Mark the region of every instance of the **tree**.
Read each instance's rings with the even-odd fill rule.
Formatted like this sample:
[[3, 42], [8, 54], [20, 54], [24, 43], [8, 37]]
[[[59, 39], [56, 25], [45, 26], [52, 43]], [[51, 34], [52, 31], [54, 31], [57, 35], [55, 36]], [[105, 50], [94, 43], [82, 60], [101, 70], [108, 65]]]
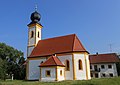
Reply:
[[0, 74], [1, 78], [0, 76], [1, 79], [5, 79], [6, 78], [6, 74], [11, 76], [13, 74], [15, 79], [24, 79], [25, 75], [25, 66], [22, 64], [25, 62], [25, 58], [23, 56], [23, 52], [19, 51], [18, 50], [13, 48], [14, 47], [9, 46], [4, 43], [0, 43], [0, 65], [1, 63], [0, 68]]
[[120, 62], [116, 63], [117, 68], [118, 76], [120, 76]]
[[119, 59], [119, 62], [116, 63], [117, 71], [119, 77], [120, 75], [120, 54], [117, 55]]
[[6, 78], [6, 77], [7, 71], [6, 73], [7, 69], [7, 65], [5, 60], [0, 59], [0, 79], [1, 79], [5, 80]]

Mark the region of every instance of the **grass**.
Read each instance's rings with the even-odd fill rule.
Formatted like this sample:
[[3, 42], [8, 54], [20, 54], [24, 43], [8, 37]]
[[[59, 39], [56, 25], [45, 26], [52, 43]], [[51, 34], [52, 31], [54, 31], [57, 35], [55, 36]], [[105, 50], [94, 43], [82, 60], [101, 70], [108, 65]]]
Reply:
[[120, 77], [115, 77], [117, 78], [107, 78], [97, 79], [85, 80], [81, 81], [81, 80], [72, 81], [68, 81], [54, 82], [46, 82], [32, 81], [28, 81], [18, 80], [10, 81], [12, 80], [2, 81], [0, 79], [0, 85], [120, 85]]

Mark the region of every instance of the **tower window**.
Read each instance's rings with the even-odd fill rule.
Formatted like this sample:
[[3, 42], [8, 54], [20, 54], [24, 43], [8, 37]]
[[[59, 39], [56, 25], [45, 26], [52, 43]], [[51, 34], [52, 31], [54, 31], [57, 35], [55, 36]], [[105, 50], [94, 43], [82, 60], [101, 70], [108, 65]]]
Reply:
[[31, 38], [33, 38], [34, 34], [33, 30], [32, 32], [31, 30]]
[[80, 60], [78, 60], [78, 64], [79, 68], [78, 66], [79, 70], [82, 70], [82, 61]]
[[69, 71], [70, 69], [70, 64], [68, 60], [66, 60], [66, 71]]
[[40, 37], [39, 32], [38, 30], [38, 39]]

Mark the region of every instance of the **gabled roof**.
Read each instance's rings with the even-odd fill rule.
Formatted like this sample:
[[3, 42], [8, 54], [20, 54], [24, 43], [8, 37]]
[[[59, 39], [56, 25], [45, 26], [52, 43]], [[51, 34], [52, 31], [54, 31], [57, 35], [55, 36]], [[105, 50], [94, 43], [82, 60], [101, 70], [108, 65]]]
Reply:
[[51, 38], [45, 39], [43, 40], [39, 40], [39, 41], [37, 45], [33, 50], [30, 56], [28, 57], [34, 57], [43, 56], [52, 55], [56, 53], [60, 53], [71, 52], [79, 51], [80, 52], [87, 52], [85, 48], [84, 48], [82, 44], [75, 34], [70, 35], [64, 36], [63, 36]]
[[91, 65], [92, 64], [94, 64], [97, 63], [95, 64], [100, 63], [109, 63], [120, 62], [118, 57], [117, 57], [116, 53], [111, 53], [107, 54], [101, 54], [89, 55]]
[[44, 67], [53, 66], [63, 66], [64, 68], [64, 66], [59, 59], [55, 56], [52, 56], [48, 58], [45, 62], [40, 65], [40, 67]]

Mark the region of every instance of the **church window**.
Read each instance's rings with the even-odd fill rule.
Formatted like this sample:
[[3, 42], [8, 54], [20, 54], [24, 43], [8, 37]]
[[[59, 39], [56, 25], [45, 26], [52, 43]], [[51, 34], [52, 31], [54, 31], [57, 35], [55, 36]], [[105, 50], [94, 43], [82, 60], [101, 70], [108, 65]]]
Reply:
[[80, 60], [78, 60], [78, 64], [79, 68], [78, 66], [79, 70], [82, 70], [82, 61]]
[[46, 77], [50, 77], [50, 70], [46, 70]]
[[39, 32], [38, 30], [38, 39], [40, 37]]
[[62, 70], [60, 70], [60, 74], [62, 77]]
[[31, 38], [33, 38], [34, 34], [33, 30], [32, 32], [31, 30]]
[[66, 60], [66, 71], [69, 71], [70, 69], [70, 65], [69, 60]]

